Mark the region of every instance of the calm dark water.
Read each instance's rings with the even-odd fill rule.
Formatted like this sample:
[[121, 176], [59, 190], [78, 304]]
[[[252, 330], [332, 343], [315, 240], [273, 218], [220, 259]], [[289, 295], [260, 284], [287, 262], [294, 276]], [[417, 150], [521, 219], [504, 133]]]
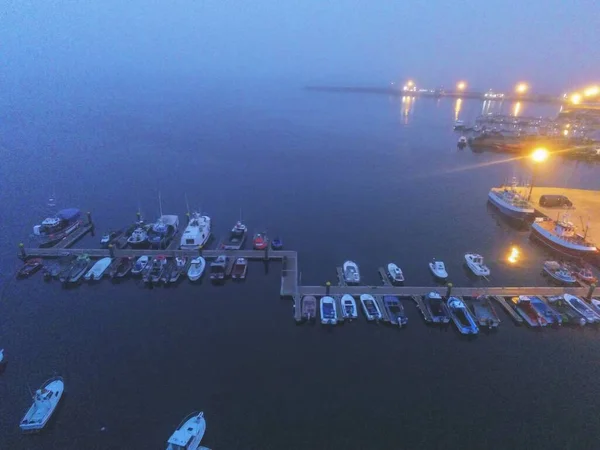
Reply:
[[[35, 277], [19, 283], [12, 281], [17, 243], [27, 239], [32, 226], [50, 212], [45, 202], [54, 188], [60, 207], [76, 206], [93, 213], [99, 231], [131, 222], [139, 205], [149, 219], [158, 215], [158, 191], [162, 194], [164, 212], [184, 215], [185, 197], [213, 217], [213, 232], [224, 235], [242, 210], [250, 229], [282, 234], [287, 247], [298, 250], [303, 283], [318, 284], [335, 279], [335, 267], [347, 258], [359, 262], [366, 282], [378, 283], [377, 267], [393, 259], [403, 267], [409, 284], [433, 285], [426, 264], [433, 256], [445, 261], [454, 285], [489, 285], [469, 278], [462, 267], [463, 252], [476, 251], [485, 255], [492, 270], [490, 285], [544, 285], [539, 269], [546, 253], [528, 240], [528, 232], [514, 229], [485, 204], [488, 188], [511, 176], [530, 177], [529, 161], [507, 161], [505, 155], [457, 150], [452, 124], [457, 110], [455, 101], [404, 100], [382, 96], [314, 93], [287, 86], [210, 86], [186, 82], [120, 85], [13, 92], [2, 100], [0, 166], [2, 300], [0, 304], [0, 347], [5, 347], [10, 363], [0, 382], [0, 449], [134, 449], [161, 448], [181, 418], [194, 409], [204, 410], [209, 428], [203, 443], [213, 449], [402, 448], [595, 448], [600, 434], [596, 387], [600, 333], [593, 329], [532, 331], [514, 326], [504, 314], [500, 332], [464, 342], [454, 332], [425, 327], [412, 303], [407, 305], [411, 325], [403, 331], [360, 321], [335, 328], [294, 325], [290, 301], [278, 298], [280, 266], [253, 264], [247, 282], [219, 287], [181, 283], [177, 288], [146, 290], [130, 280], [115, 286], [108, 282], [66, 290]], [[18, 422], [30, 403], [27, 385], [35, 387], [56, 371], [66, 377], [67, 395], [51, 426], [39, 436], [20, 436]], [[539, 184], [599, 189], [598, 168], [556, 159], [539, 171]], [[468, 121], [485, 109], [510, 111], [515, 106], [463, 101], [458, 115]], [[520, 245], [524, 256], [515, 267], [504, 262], [511, 245]], [[554, 109], [522, 104], [520, 114], [555, 114]], [[97, 238], [87, 237], [78, 246], [97, 245]]]

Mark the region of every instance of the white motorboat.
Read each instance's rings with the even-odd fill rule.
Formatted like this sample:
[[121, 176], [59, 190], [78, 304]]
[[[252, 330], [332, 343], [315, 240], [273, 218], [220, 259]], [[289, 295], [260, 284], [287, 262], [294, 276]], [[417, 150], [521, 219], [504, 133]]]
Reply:
[[490, 275], [490, 269], [485, 265], [483, 257], [481, 255], [473, 253], [466, 253], [464, 256], [467, 265], [472, 272], [477, 276], [486, 277]]
[[112, 262], [112, 258], [106, 257], [97, 261], [88, 272], [84, 275], [84, 279], [89, 281], [90, 280], [100, 280]]
[[360, 284], [360, 275], [359, 270], [357, 264], [352, 261], [346, 261], [343, 265], [343, 274], [345, 282], [349, 284]]
[[206, 266], [206, 262], [204, 258], [199, 256], [191, 260], [190, 266], [187, 273], [188, 277], [191, 281], [196, 281], [201, 277], [204, 272]]
[[468, 141], [466, 137], [465, 136], [461, 136], [458, 140], [457, 145], [460, 147], [465, 147], [467, 145]]
[[190, 217], [190, 221], [185, 230], [181, 238], [180, 249], [196, 249], [201, 248], [206, 244], [210, 237], [211, 233], [211, 221], [210, 217], [201, 214], [197, 212], [193, 212]]
[[203, 412], [194, 412], [184, 418], [182, 422], [171, 436], [167, 442], [167, 446], [166, 450], [196, 450], [200, 448], [200, 444], [206, 430], [206, 422], [203, 415]]
[[592, 298], [590, 302], [590, 306], [600, 317], [600, 300], [596, 298]]
[[387, 272], [390, 278], [393, 283], [399, 283], [397, 284], [404, 282], [404, 278], [402, 270], [395, 264], [390, 262], [387, 266]]
[[1, 374], [4, 370], [6, 366], [7, 362], [5, 359], [4, 354], [4, 349], [0, 349], [0, 372]]
[[337, 310], [334, 298], [329, 296], [325, 296], [321, 298], [320, 303], [321, 323], [335, 325], [337, 322]]
[[464, 130], [465, 126], [465, 124], [463, 120], [461, 120], [457, 119], [454, 124], [454, 130]]
[[345, 319], [355, 319], [358, 317], [357, 312], [357, 308], [355, 300], [352, 296], [348, 294], [344, 294], [341, 299], [342, 315]]
[[368, 294], [363, 294], [360, 296], [360, 300], [362, 307], [363, 311], [368, 321], [379, 320], [383, 317], [379, 306], [372, 295]]
[[472, 314], [463, 301], [456, 297], [450, 297], [447, 302], [448, 311], [459, 332], [466, 335], [472, 334], [475, 335], [479, 333], [479, 329]]
[[577, 311], [584, 317], [587, 322], [591, 324], [600, 323], [600, 315], [593, 308], [580, 298], [569, 294], [564, 294], [563, 298], [569, 305]]
[[24, 432], [37, 432], [44, 428], [50, 418], [55, 410], [61, 398], [64, 391], [64, 380], [60, 377], [55, 377], [44, 382], [40, 388], [35, 393], [33, 398], [34, 402], [23, 418], [20, 424], [20, 429]]
[[149, 256], [145, 255], [139, 257], [134, 265], [134, 266], [131, 271], [133, 275], [140, 275], [144, 270], [147, 266], [150, 260]]
[[447, 278], [448, 276], [444, 263], [441, 261], [437, 261], [434, 259], [433, 261], [429, 263], [429, 267], [434, 276], [442, 280]]

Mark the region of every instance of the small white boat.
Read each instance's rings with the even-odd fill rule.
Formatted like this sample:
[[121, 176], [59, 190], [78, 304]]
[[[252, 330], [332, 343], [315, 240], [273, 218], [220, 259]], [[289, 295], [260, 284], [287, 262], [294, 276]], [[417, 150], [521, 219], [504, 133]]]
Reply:
[[145, 255], [139, 257], [134, 265], [134, 266], [131, 271], [133, 275], [138, 275], [142, 273], [147, 266], [150, 260], [149, 256]]
[[472, 272], [477, 276], [486, 277], [490, 275], [490, 269], [485, 265], [483, 257], [481, 255], [473, 253], [466, 253], [464, 256], [467, 265]]
[[5, 359], [4, 354], [4, 349], [0, 349], [0, 372], [1, 374], [4, 370], [6, 366], [7, 362]]
[[64, 391], [64, 380], [60, 377], [54, 377], [44, 383], [35, 393], [33, 398], [34, 402], [23, 418], [20, 424], [20, 429], [24, 432], [37, 432], [44, 428], [50, 418], [55, 410], [61, 398]]
[[383, 317], [379, 306], [372, 295], [368, 294], [363, 294], [360, 296], [360, 300], [362, 307], [363, 311], [368, 321], [379, 320]]
[[203, 415], [203, 412], [194, 412], [186, 417], [171, 436], [167, 442], [167, 446], [166, 450], [196, 450], [200, 448], [200, 444], [206, 430], [206, 422]]
[[467, 145], [468, 141], [466, 137], [465, 136], [461, 136], [458, 140], [457, 146], [458, 145], [460, 147], [465, 147]]
[[360, 284], [360, 275], [359, 270], [357, 264], [352, 261], [346, 261], [343, 265], [343, 270], [344, 280], [349, 284]]
[[429, 267], [434, 276], [440, 279], [446, 279], [448, 276], [444, 263], [441, 261], [437, 261], [434, 259], [433, 261], [429, 263]]
[[463, 120], [456, 120], [454, 124], [454, 130], [462, 130], [465, 128], [465, 124]]
[[347, 319], [357, 319], [357, 308], [355, 300], [352, 296], [348, 294], [344, 294], [341, 299], [342, 316]]
[[390, 262], [387, 266], [387, 272], [390, 278], [393, 283], [399, 283], [397, 284], [404, 282], [404, 278], [402, 270], [395, 264]]
[[180, 249], [196, 249], [201, 248], [206, 244], [210, 237], [211, 233], [211, 220], [209, 216], [202, 215], [197, 212], [193, 212], [190, 217], [190, 221], [185, 230], [181, 238], [180, 245]]
[[106, 257], [97, 261], [88, 272], [84, 275], [84, 279], [89, 281], [90, 280], [100, 280], [112, 262], [112, 258]]
[[199, 257], [192, 259], [187, 274], [190, 281], [196, 281], [201, 277], [204, 272], [206, 266], [206, 262], [204, 258], [199, 256]]
[[329, 296], [325, 296], [321, 298], [320, 303], [321, 323], [335, 325], [337, 322], [337, 311], [335, 302], [334, 298]]

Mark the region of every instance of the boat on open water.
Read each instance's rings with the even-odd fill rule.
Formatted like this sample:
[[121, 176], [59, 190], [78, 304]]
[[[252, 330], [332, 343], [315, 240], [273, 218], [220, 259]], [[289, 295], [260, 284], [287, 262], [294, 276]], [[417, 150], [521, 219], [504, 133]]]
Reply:
[[407, 325], [408, 321], [405, 311], [404, 307], [398, 297], [389, 295], [385, 295], [383, 299], [384, 306], [388, 314], [391, 324], [396, 325], [400, 327]]
[[490, 270], [484, 262], [483, 256], [475, 253], [466, 253], [464, 256], [466, 264], [473, 274], [479, 277], [488, 277], [490, 274]]
[[38, 432], [44, 428], [52, 416], [64, 393], [64, 380], [58, 376], [45, 381], [42, 385], [35, 393], [33, 397], [33, 403], [26, 413], [20, 423], [20, 427], [21, 431], [27, 433]]
[[203, 412], [193, 412], [184, 418], [183, 420], [168, 440], [166, 450], [197, 450], [200, 448], [200, 444], [206, 430], [206, 423]]
[[329, 296], [325, 296], [321, 298], [320, 303], [321, 323], [324, 324], [335, 325], [338, 319], [338, 315], [336, 306], [334, 298]]
[[475, 335], [479, 333], [479, 329], [473, 316], [464, 302], [458, 298], [452, 296], [448, 298], [447, 303], [448, 311], [453, 322], [460, 333], [464, 335]]
[[449, 323], [450, 319], [449, 313], [446, 305], [441, 295], [438, 292], [432, 291], [425, 295], [422, 299], [427, 311], [431, 317], [432, 323]]
[[364, 313], [368, 321], [379, 321], [382, 317], [382, 313], [375, 299], [372, 295], [368, 294], [360, 294], [360, 300], [362, 307]]
[[442, 261], [438, 261], [434, 259], [429, 264], [429, 266], [430, 270], [435, 277], [440, 280], [444, 280], [448, 278], [448, 274], [446, 270], [445, 265]]

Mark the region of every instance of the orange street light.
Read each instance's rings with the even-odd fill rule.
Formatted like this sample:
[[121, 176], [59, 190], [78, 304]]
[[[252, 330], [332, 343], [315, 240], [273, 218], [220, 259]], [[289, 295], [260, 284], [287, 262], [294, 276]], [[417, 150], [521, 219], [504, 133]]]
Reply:
[[517, 84], [516, 88], [515, 89], [518, 94], [522, 94], [526, 93], [529, 87], [526, 83], [520, 82], [522, 83]]

